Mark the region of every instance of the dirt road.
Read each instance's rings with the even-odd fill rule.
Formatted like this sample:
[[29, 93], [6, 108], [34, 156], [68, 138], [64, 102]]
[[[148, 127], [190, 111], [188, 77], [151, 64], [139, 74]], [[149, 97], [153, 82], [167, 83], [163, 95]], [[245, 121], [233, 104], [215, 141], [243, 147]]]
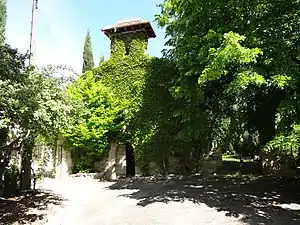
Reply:
[[160, 180], [147, 178], [138, 178], [121, 180], [117, 182], [103, 182], [87, 177], [69, 178], [58, 180], [46, 179], [39, 185], [40, 189], [38, 193], [0, 201], [0, 224], [65, 225], [144, 225], [152, 224], [161, 225], [194, 225], [217, 225], [221, 224], [240, 225], [245, 224], [254, 225], [292, 225], [300, 224], [300, 180], [284, 180], [260, 178], [231, 178], [214, 177], [210, 179], [201, 178]]
[[[142, 195], [137, 199], [128, 197], [140, 190], [134, 189], [120, 189], [111, 190], [110, 187], [115, 183], [100, 182], [87, 178], [75, 178], [60, 181], [54, 180], [46, 180], [42, 186], [49, 188], [57, 194], [61, 195], [66, 200], [63, 204], [64, 206], [60, 209], [56, 208], [55, 211], [58, 211], [53, 215], [48, 217], [47, 225], [137, 225], [158, 224], [162, 225], [203, 224], [213, 224], [217, 225], [222, 224], [243, 224], [240, 220], [241, 216], [237, 218], [225, 216], [226, 212], [219, 212], [215, 209], [211, 208], [204, 204], [196, 204], [188, 200], [170, 202], [166, 203], [162, 202], [154, 202], [145, 206], [139, 205], [140, 199], [144, 199]], [[149, 193], [154, 191], [151, 186]]]

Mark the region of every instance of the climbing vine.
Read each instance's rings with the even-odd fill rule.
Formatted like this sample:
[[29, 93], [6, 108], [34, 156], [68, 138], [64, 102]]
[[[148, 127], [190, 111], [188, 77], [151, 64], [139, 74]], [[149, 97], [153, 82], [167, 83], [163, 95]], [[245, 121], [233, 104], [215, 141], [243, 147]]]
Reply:
[[161, 166], [168, 160], [169, 147], [172, 141], [171, 135], [175, 136], [166, 131], [167, 126], [174, 126], [170, 122], [171, 115], [176, 104], [169, 89], [176, 78], [177, 71], [175, 66], [168, 60], [161, 59], [149, 56], [144, 53], [147, 47], [147, 40], [143, 35], [134, 34], [134, 36], [116, 36], [112, 38], [111, 51], [111, 58], [103, 63], [97, 68], [93, 70], [95, 77], [102, 82], [105, 86], [109, 86], [119, 101], [123, 103], [124, 111], [126, 115], [123, 122], [125, 128], [119, 136], [119, 141], [124, 142], [129, 142], [134, 146], [135, 152], [136, 162], [141, 168], [146, 168], [150, 162], [155, 162]]

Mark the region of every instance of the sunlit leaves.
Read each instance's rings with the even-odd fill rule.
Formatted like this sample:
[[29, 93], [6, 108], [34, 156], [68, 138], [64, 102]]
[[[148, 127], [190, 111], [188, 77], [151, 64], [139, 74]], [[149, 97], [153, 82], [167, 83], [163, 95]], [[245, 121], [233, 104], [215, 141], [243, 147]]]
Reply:
[[46, 68], [38, 69], [31, 67], [30, 68], [25, 65], [26, 55], [22, 55], [16, 50], [12, 49], [8, 46], [1, 46], [0, 53], [1, 74], [0, 79], [0, 126], [7, 128], [6, 132], [12, 134], [12, 142], [14, 138], [23, 137], [24, 142], [29, 133], [32, 139], [38, 136], [43, 136], [43, 140], [47, 140], [49, 142], [53, 142], [56, 138], [60, 128], [65, 124], [71, 107], [68, 104], [64, 94], [64, 79], [54, 72], [55, 66], [50, 66]]
[[93, 72], [87, 72], [80, 77], [76, 82], [69, 86], [68, 90], [68, 94], [71, 99], [73, 107], [73, 114], [70, 118], [69, 123], [62, 130], [63, 135], [69, 139], [73, 146], [84, 148], [92, 152], [99, 152], [99, 154], [108, 149], [108, 138], [109, 132], [117, 131], [122, 125], [122, 123], [116, 125], [116, 121], [121, 119], [123, 111], [122, 105], [114, 96], [110, 89], [104, 86], [100, 81], [96, 81]]
[[[210, 55], [209, 56], [210, 60], [199, 78], [199, 84], [201, 85], [205, 84], [205, 82], [219, 79], [222, 76], [227, 74], [228, 72], [227, 70], [229, 66], [234, 65], [238, 66], [250, 63], [255, 62], [258, 55], [263, 53], [257, 48], [251, 49], [243, 47], [240, 44], [241, 41], [245, 39], [245, 37], [239, 35], [232, 32], [224, 34], [224, 39], [222, 45], [217, 49], [210, 49], [209, 51]], [[258, 83], [261, 83], [263, 78], [262, 76], [257, 76], [257, 74], [251, 76], [251, 79], [245, 79], [245, 75], [250, 73], [241, 72], [240, 76], [238, 84], [245, 85], [245, 84], [255, 80], [252, 79], [258, 78]]]
[[238, 73], [236, 78], [232, 83], [228, 85], [228, 89], [225, 91], [228, 93], [232, 93], [236, 94], [241, 91], [245, 90], [251, 84], [256, 86], [260, 86], [266, 84], [267, 84], [267, 82], [263, 76], [258, 74], [258, 73], [250, 71], [244, 71], [240, 73]]
[[264, 149], [266, 152], [270, 152], [272, 153], [277, 152], [286, 154], [290, 154], [291, 151], [296, 154], [298, 153], [298, 147], [300, 144], [300, 124], [298, 124], [294, 123], [291, 127], [292, 128], [290, 132], [283, 132], [278, 135], [270, 142], [266, 145]]
[[292, 83], [292, 78], [291, 76], [283, 75], [276, 75], [271, 77], [272, 81], [272, 83], [279, 87], [279, 88], [284, 89], [286, 87], [291, 85]]

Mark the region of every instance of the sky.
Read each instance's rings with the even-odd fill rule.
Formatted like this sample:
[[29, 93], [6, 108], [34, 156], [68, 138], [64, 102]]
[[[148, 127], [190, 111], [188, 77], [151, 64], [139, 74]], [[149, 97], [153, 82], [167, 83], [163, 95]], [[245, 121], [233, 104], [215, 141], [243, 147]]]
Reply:
[[[39, 8], [36, 16], [35, 53], [36, 51], [35, 62], [36, 66], [44, 66], [49, 64], [58, 65], [64, 64], [80, 73], [82, 68], [82, 57], [84, 41], [88, 29], [90, 30], [94, 55], [95, 65], [97, 65], [102, 54], [108, 60], [110, 52], [110, 41], [101, 31], [102, 28], [112, 25], [119, 21], [134, 18], [140, 18], [151, 21], [153, 27], [158, 37], [149, 41], [148, 54], [159, 57], [164, 47], [165, 40], [164, 30], [158, 27], [154, 20], [154, 15], [160, 12], [158, 5], [163, 0], [39, 0]], [[32, 0], [7, 0], [7, 11], [6, 42], [15, 48], [17, 48], [22, 52], [29, 50], [30, 30]]]

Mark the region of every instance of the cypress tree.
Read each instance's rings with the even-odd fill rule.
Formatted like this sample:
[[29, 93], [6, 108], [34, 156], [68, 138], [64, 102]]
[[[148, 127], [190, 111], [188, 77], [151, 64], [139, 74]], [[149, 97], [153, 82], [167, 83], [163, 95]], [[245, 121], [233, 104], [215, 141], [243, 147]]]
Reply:
[[105, 60], [104, 56], [100, 56], [99, 65], [100, 66]]
[[90, 32], [88, 29], [84, 44], [83, 61], [83, 66], [82, 71], [83, 73], [94, 68], [94, 62], [92, 46]]
[[5, 42], [5, 31], [7, 15], [6, 2], [6, 0], [0, 0], [0, 44], [4, 44]]

